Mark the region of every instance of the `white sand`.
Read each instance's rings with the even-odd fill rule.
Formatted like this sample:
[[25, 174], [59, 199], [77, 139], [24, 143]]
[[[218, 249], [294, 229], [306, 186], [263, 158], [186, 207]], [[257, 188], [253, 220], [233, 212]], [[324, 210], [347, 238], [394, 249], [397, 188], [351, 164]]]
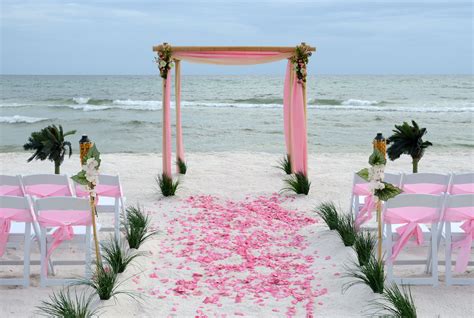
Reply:
[[[157, 251], [160, 239], [164, 237], [169, 219], [173, 217], [180, 217], [180, 213], [173, 212], [183, 199], [195, 194], [211, 194], [224, 198], [241, 199], [247, 196], [268, 195], [281, 189], [283, 174], [273, 167], [280, 156], [274, 154], [254, 153], [215, 153], [199, 154], [188, 154], [189, 173], [183, 178], [183, 184], [176, 197], [164, 199], [157, 192], [154, 179], [161, 166], [160, 156], [153, 154], [103, 154], [102, 173], [119, 173], [129, 205], [138, 201], [149, 210], [154, 210], [153, 221], [161, 232], [155, 239], [144, 245], [143, 251]], [[333, 274], [344, 271], [344, 266], [353, 256], [351, 249], [343, 246], [336, 234], [329, 231], [320, 223], [307, 227], [300, 232], [312, 242], [310, 248], [318, 249], [320, 255], [331, 255], [331, 261], [320, 258], [315, 260], [314, 267], [318, 269], [322, 286], [328, 289], [328, 294], [316, 298], [314, 311], [316, 317], [359, 317], [364, 315], [367, 302], [377, 297], [365, 286], [357, 286], [342, 295], [341, 286], [347, 280]], [[346, 210], [348, 206], [353, 172], [367, 166], [367, 154], [320, 154], [309, 157], [311, 187], [310, 196], [298, 196], [294, 201], [284, 204], [290, 208], [296, 208], [314, 217], [313, 208], [321, 201], [333, 200]], [[439, 287], [423, 286], [411, 287], [420, 317], [465, 317], [474, 315], [473, 295], [474, 287], [445, 287], [443, 273]], [[202, 297], [190, 297], [186, 300], [175, 297], [170, 300], [145, 297], [139, 306], [125, 296], [119, 294], [116, 305], [112, 300], [106, 303], [111, 306], [104, 309], [102, 317], [165, 317], [172, 313], [171, 309], [177, 301], [177, 311], [170, 316], [181, 317], [194, 317], [197, 308], [202, 305]], [[35, 308], [54, 288], [38, 288], [39, 266], [32, 266], [32, 285], [29, 289], [0, 287], [0, 317], [31, 317]], [[420, 170], [428, 172], [458, 172], [471, 170], [474, 165], [474, 152], [450, 154], [435, 154], [428, 151], [420, 164]], [[235, 312], [248, 313], [248, 316], [263, 317], [284, 316], [288, 303], [269, 300], [269, 308], [256, 306], [253, 302], [234, 303], [233, 299], [222, 301], [223, 307], [218, 308], [214, 305], [205, 305], [204, 311], [234, 316]], [[26, 163], [27, 154], [0, 154], [2, 174], [50, 173], [54, 170], [51, 162], [38, 162]], [[178, 260], [171, 258], [164, 260], [150, 255], [140, 259], [137, 266], [128, 269], [122, 277], [128, 277], [143, 270], [149, 270], [151, 261], [155, 261], [159, 267], [165, 260], [178, 265]], [[410, 171], [411, 165], [407, 157], [393, 163], [389, 162], [388, 171]], [[62, 172], [72, 174], [79, 170], [78, 157], [73, 157], [63, 163]], [[135, 290], [137, 286], [129, 279], [122, 288]], [[168, 278], [176, 278], [180, 271], [173, 271], [171, 266]], [[275, 306], [282, 307], [279, 314], [269, 310]], [[304, 316], [302, 308], [297, 306], [298, 316]], [[145, 271], [142, 275], [143, 282], [148, 275]], [[5, 275], [5, 269], [0, 269], [0, 275]], [[160, 285], [155, 281], [153, 286]]]

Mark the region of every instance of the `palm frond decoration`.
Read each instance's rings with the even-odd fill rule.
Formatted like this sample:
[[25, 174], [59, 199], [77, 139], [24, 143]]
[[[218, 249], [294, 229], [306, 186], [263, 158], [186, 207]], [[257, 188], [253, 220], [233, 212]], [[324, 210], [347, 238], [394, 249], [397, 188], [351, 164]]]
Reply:
[[40, 305], [36, 307], [37, 309], [36, 313], [41, 316], [50, 317], [84, 318], [89, 318], [94, 316], [98, 316], [99, 313], [97, 308], [93, 308], [94, 294], [89, 294], [83, 293], [79, 294], [75, 290], [73, 295], [69, 288], [58, 290], [49, 296], [49, 300], [42, 301]]
[[375, 314], [384, 316], [388, 316], [398, 318], [416, 318], [417, 316], [416, 308], [411, 292], [410, 288], [402, 286], [402, 289], [399, 288], [397, 284], [393, 283], [389, 287], [386, 286], [381, 301], [376, 301], [374, 305], [378, 309]]
[[286, 183], [286, 187], [285, 187], [280, 191], [285, 192], [293, 192], [297, 194], [303, 194], [308, 195], [310, 189], [311, 183], [307, 177], [304, 173], [299, 172], [292, 175], [283, 181]]
[[382, 260], [379, 261], [373, 254], [365, 265], [360, 265], [354, 262], [351, 267], [346, 267], [347, 272], [343, 277], [354, 278], [354, 280], [347, 283], [342, 286], [343, 292], [356, 285], [360, 284], [364, 284], [370, 287], [374, 293], [382, 294], [384, 290], [385, 275], [384, 270], [384, 264]]
[[423, 136], [427, 133], [427, 128], [420, 128], [418, 124], [412, 119], [412, 125], [406, 122], [401, 125], [396, 125], [392, 135], [387, 140], [388, 147], [387, 152], [388, 156], [392, 161], [398, 159], [402, 154], [406, 154], [412, 156], [412, 169], [413, 173], [418, 173], [418, 164], [428, 147], [433, 145], [431, 142], [423, 140]]
[[316, 212], [323, 220], [326, 223], [330, 230], [334, 230], [338, 228], [337, 227], [339, 223], [339, 214], [333, 202], [323, 202], [316, 208]]
[[75, 134], [77, 130], [69, 131], [64, 133], [62, 126], [51, 125], [38, 132], [33, 132], [29, 138], [27, 143], [23, 146], [24, 150], [33, 150], [34, 152], [32, 156], [26, 161], [30, 162], [34, 159], [43, 161], [44, 160], [49, 160], [55, 163], [55, 174], [60, 174], [60, 167], [67, 152], [70, 158], [72, 154], [72, 146], [70, 142], [65, 140], [65, 137]]

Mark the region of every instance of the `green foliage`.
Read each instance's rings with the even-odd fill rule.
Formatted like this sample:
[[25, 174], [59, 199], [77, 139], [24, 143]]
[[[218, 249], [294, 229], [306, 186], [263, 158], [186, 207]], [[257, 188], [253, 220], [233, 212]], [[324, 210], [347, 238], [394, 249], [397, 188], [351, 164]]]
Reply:
[[369, 181], [369, 172], [368, 168], [365, 168], [363, 169], [358, 172], [357, 171], [357, 175], [366, 181]]
[[132, 252], [126, 247], [124, 243], [120, 243], [118, 239], [111, 236], [108, 241], [101, 243], [102, 254], [104, 260], [111, 268], [114, 272], [119, 273], [123, 273], [128, 265], [136, 258], [142, 255], [141, 253], [137, 252]]
[[178, 169], [180, 174], [181, 174], [185, 175], [187, 171], [187, 166], [185, 162], [180, 159], [182, 158], [178, 158], [177, 163]]
[[423, 156], [425, 151], [432, 143], [428, 141], [423, 141], [423, 137], [427, 132], [426, 128], [420, 128], [416, 122], [412, 120], [412, 127], [409, 123], [405, 122], [401, 125], [395, 125], [394, 134], [387, 139], [387, 144], [390, 145], [387, 150], [388, 157], [393, 161], [399, 158], [403, 154], [411, 155], [413, 162], [413, 172], [416, 173], [418, 169], [418, 163]]
[[356, 235], [353, 247], [354, 250], [357, 254], [359, 266], [363, 266], [367, 265], [374, 252], [376, 244], [376, 237], [369, 232], [360, 231]]
[[352, 214], [345, 214], [339, 216], [338, 223], [336, 229], [339, 235], [345, 246], [353, 246], [353, 245], [355, 241], [357, 232], [356, 231], [354, 224], [354, 219]]
[[74, 284], [79, 285], [85, 285], [90, 287], [95, 290], [95, 291], [101, 300], [107, 300], [123, 292], [117, 290], [118, 286], [120, 285], [118, 281], [118, 275], [110, 266], [106, 265], [96, 264], [95, 271], [90, 279], [80, 279]]
[[379, 150], [375, 149], [374, 150], [370, 157], [369, 156], [369, 161], [368, 161], [371, 166], [381, 165], [385, 165], [386, 161], [385, 157], [384, 156]]
[[158, 184], [162, 194], [166, 197], [170, 196], [174, 196], [177, 189], [178, 189], [180, 182], [179, 180], [173, 181], [172, 177], [167, 176], [166, 174], [161, 174], [163, 175], [156, 177], [156, 181]]
[[391, 317], [400, 318], [417, 318], [416, 308], [411, 292], [409, 288], [402, 287], [401, 291], [397, 285], [398, 284], [392, 283], [392, 285], [385, 287], [385, 291], [382, 295], [382, 301], [378, 301], [374, 304], [379, 309], [378, 313], [382, 312], [386, 315]]
[[150, 224], [151, 220], [149, 216], [139, 207], [130, 206], [126, 210], [126, 214], [125, 218], [122, 222], [124, 229], [125, 238], [127, 239], [130, 248], [138, 249], [144, 242], [157, 233], [157, 231], [150, 230]]
[[283, 181], [285, 182], [287, 186], [282, 189], [282, 191], [289, 191], [293, 192], [297, 194], [303, 194], [307, 195], [308, 194], [310, 189], [311, 183], [305, 174], [304, 174], [300, 172], [293, 175], [292, 175]]
[[338, 212], [333, 202], [322, 202], [316, 209], [317, 214], [322, 218], [325, 223], [326, 223], [330, 230], [336, 230], [340, 221]]
[[292, 170], [290, 157], [288, 154], [285, 156], [279, 161], [277, 166], [276, 167], [280, 169], [289, 175], [292, 174]]
[[376, 189], [374, 193], [381, 201], [387, 201], [392, 198], [400, 194], [402, 191], [401, 189], [389, 183], [385, 182], [383, 182], [385, 186], [384, 189]]
[[99, 314], [97, 309], [92, 309], [92, 303], [94, 298], [94, 294], [87, 295], [83, 292], [79, 296], [75, 290], [72, 296], [70, 289], [66, 288], [58, 291], [49, 296], [49, 301], [41, 301], [41, 305], [37, 306], [37, 311], [38, 315], [48, 317], [78, 318], [88, 318]]
[[347, 272], [345, 277], [355, 278], [356, 279], [343, 285], [343, 292], [347, 291], [351, 287], [360, 284], [364, 284], [370, 287], [373, 292], [382, 294], [384, 289], [385, 274], [384, 271], [384, 265], [383, 261], [378, 261], [374, 255], [371, 255], [366, 265], [360, 265], [356, 263], [353, 264], [354, 266], [350, 268], [347, 268]]
[[34, 154], [26, 161], [30, 162], [34, 159], [39, 160], [49, 160], [55, 163], [55, 173], [60, 174], [60, 167], [64, 160], [67, 151], [70, 158], [72, 154], [72, 147], [70, 142], [65, 140], [65, 137], [75, 134], [77, 130], [69, 131], [64, 133], [62, 126], [51, 125], [45, 128], [44, 128], [38, 132], [33, 132], [29, 138], [27, 143], [23, 146], [25, 150], [35, 150]]
[[[93, 158], [98, 162], [98, 166], [97, 169], [99, 169], [101, 164], [100, 153], [94, 144], [89, 150], [85, 157], [84, 156], [84, 160], [86, 163], [88, 159]], [[86, 179], [86, 172], [82, 169], [80, 172], [70, 178], [78, 184], [84, 185], [86, 185], [90, 182]]]

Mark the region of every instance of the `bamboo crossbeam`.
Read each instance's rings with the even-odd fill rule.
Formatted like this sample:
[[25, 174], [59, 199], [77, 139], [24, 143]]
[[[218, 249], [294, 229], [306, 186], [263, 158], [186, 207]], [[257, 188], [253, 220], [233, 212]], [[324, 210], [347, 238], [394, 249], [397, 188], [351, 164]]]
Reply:
[[[293, 52], [295, 49], [295, 47], [279, 46], [172, 46], [172, 51], [175, 52], [205, 51], [247, 51], [270, 52], [277, 52], [284, 53]], [[160, 45], [156, 46], [153, 46], [153, 51], [158, 53]], [[309, 51], [316, 51], [316, 47], [311, 47]]]

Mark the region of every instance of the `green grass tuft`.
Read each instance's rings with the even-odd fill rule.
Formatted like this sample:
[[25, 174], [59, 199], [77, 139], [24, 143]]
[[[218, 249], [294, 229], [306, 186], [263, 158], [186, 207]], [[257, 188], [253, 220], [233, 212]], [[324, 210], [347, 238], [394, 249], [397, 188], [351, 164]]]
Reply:
[[364, 266], [362, 265], [367, 265], [372, 255], [374, 255], [374, 252], [376, 244], [376, 237], [372, 233], [365, 231], [367, 232], [356, 232], [356, 235], [353, 247], [354, 250], [357, 254], [359, 265]]
[[117, 291], [118, 281], [118, 275], [110, 266], [106, 265], [96, 265], [95, 271], [90, 279], [81, 279], [77, 281], [76, 285], [85, 285], [90, 287], [95, 290], [95, 291], [101, 300], [107, 300], [116, 295], [121, 293]]
[[288, 154], [281, 159], [280, 159], [277, 166], [276, 167], [284, 172], [289, 175], [292, 174], [292, 169], [290, 157]]
[[338, 223], [336, 229], [345, 246], [353, 246], [356, 239], [357, 232], [356, 231], [354, 224], [354, 219], [352, 214], [343, 214], [345, 215], [340, 215], [338, 219]]
[[373, 292], [382, 294], [384, 290], [385, 273], [384, 272], [384, 265], [383, 261], [378, 261], [376, 257], [373, 254], [369, 259], [366, 265], [361, 266], [355, 262], [352, 268], [347, 268], [347, 272], [345, 277], [355, 278], [356, 279], [343, 285], [343, 292], [355, 285], [361, 284], [365, 284], [371, 288]]
[[139, 207], [130, 206], [126, 209], [125, 218], [122, 222], [124, 230], [125, 237], [129, 244], [129, 247], [137, 249], [147, 240], [151, 237], [156, 234], [156, 231], [150, 230], [150, 224], [151, 220], [149, 216]]
[[293, 175], [292, 175], [283, 181], [285, 182], [287, 186], [281, 190], [284, 192], [288, 191], [293, 192], [297, 194], [303, 194], [307, 195], [309, 192], [311, 184], [306, 175], [302, 173], [297, 173]]
[[111, 236], [106, 242], [101, 243], [101, 245], [103, 260], [111, 267], [114, 272], [119, 273], [123, 273], [128, 265], [136, 258], [142, 255], [141, 253], [137, 252], [132, 252], [126, 247], [124, 243], [120, 243], [118, 239]]
[[394, 282], [390, 286], [386, 287], [384, 292], [382, 295], [382, 301], [378, 301], [374, 304], [379, 309], [378, 313], [383, 312], [387, 314], [387, 316], [399, 318], [417, 318], [416, 307], [410, 289], [403, 286], [401, 290]]
[[92, 309], [92, 303], [94, 298], [94, 294], [87, 295], [82, 292], [79, 296], [75, 290], [72, 296], [70, 289], [66, 288], [56, 292], [49, 296], [49, 300], [41, 302], [41, 305], [37, 306], [37, 314], [41, 316], [50, 317], [79, 318], [87, 318], [98, 315], [98, 309]]
[[170, 196], [174, 196], [176, 191], [178, 188], [179, 184], [179, 180], [173, 181], [173, 178], [166, 175], [167, 174], [161, 174], [163, 175], [157, 177], [156, 180], [163, 196], [167, 197]]
[[325, 223], [326, 223], [330, 230], [335, 230], [337, 227], [339, 223], [339, 215], [337, 209], [334, 204], [333, 202], [322, 202], [316, 209], [317, 214], [322, 218]]
[[177, 160], [177, 164], [180, 175], [181, 174], [185, 175], [187, 171], [187, 166], [185, 162], [180, 159], [182, 158], [178, 158]]

